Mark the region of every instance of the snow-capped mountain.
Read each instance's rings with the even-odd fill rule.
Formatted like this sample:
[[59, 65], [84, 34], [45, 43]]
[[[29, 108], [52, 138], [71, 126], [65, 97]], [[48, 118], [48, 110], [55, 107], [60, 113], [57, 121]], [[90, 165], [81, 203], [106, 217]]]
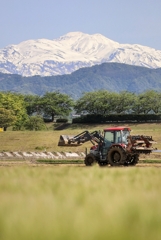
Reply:
[[161, 51], [148, 47], [136, 44], [131, 45], [129, 44], [120, 44], [107, 38], [100, 34], [91, 35], [80, 32], [71, 32], [54, 40], [41, 39], [24, 41], [17, 45], [10, 45], [0, 50], [0, 72], [6, 73], [17, 74], [27, 76], [39, 75], [44, 76], [59, 75], [68, 74], [82, 67], [88, 67], [106, 62], [111, 62], [124, 63], [132, 65], [148, 67], [149, 68], [161, 68]]

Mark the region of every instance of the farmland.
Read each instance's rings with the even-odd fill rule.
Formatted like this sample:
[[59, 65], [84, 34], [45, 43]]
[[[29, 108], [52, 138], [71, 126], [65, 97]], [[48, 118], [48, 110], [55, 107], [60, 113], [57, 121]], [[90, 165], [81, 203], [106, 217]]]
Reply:
[[132, 168], [102, 168], [95, 166], [91, 168], [71, 166], [45, 166], [30, 167], [26, 166], [8, 167], [0, 167], [0, 194], [1, 198], [0, 205], [0, 239], [14, 240], [21, 239], [63, 239], [77, 240], [87, 239], [91, 240], [104, 239], [120, 239], [124, 240], [143, 239], [151, 240], [152, 239], [159, 240], [161, 233], [160, 225], [161, 219], [161, 204], [160, 206], [161, 190], [160, 180], [161, 172], [161, 168], [152, 167], [144, 168], [130, 167]]
[[[93, 240], [98, 239], [143, 240], [160, 239], [161, 231], [160, 227], [161, 217], [161, 207], [160, 203], [161, 195], [161, 164], [143, 164], [133, 167], [100, 167], [96, 165], [92, 167], [85, 167], [84, 164], [64, 164], [58, 165], [50, 164], [30, 163], [23, 161], [4, 161], [0, 165], [0, 239], [4, 240], [31, 239], [59, 239], [80, 240], [84, 239]], [[40, 132], [19, 132], [9, 131], [0, 133], [1, 142], [0, 151], [44, 151], [45, 147], [48, 151], [69, 151], [67, 148], [63, 149], [57, 146], [57, 142], [60, 134], [76, 134], [87, 129], [90, 131], [102, 129], [109, 126], [82, 126], [71, 126], [67, 129], [59, 131], [51, 130], [52, 126], [48, 126], [48, 130]], [[161, 149], [161, 133], [160, 124], [140, 124], [129, 126], [133, 129], [132, 134], [139, 134], [152, 135], [157, 142], [156, 148]], [[83, 151], [85, 147], [81, 146], [70, 149], [70, 151]], [[86, 146], [90, 146], [89, 142]]]
[[[1, 142], [0, 147], [0, 152], [5, 151], [45, 151], [43, 150], [52, 151], [59, 151], [57, 152], [66, 151], [84, 151], [85, 147], [89, 148], [91, 145], [90, 141], [81, 146], [77, 147], [57, 147], [60, 134], [69, 135], [76, 135], [86, 130], [91, 132], [95, 130], [102, 130], [111, 126], [118, 126], [121, 124], [105, 124], [99, 125], [93, 124], [89, 125], [83, 124], [78, 125], [76, 124], [71, 124], [67, 129], [61, 130], [53, 130], [55, 126], [52, 124], [47, 124], [46, 131], [9, 131], [4, 132], [0, 132], [0, 138]], [[152, 136], [156, 142], [158, 143], [154, 146], [161, 150], [161, 123], [153, 123], [149, 124], [145, 123], [146, 124], [126, 124], [132, 129], [131, 134], [134, 135], [143, 135], [141, 134]]]

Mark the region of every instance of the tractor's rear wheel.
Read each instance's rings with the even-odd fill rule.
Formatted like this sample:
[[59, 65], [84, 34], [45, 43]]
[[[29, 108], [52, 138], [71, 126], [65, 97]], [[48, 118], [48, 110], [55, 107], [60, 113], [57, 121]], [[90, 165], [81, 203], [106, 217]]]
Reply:
[[124, 165], [127, 166], [133, 166], [137, 164], [139, 160], [139, 155], [137, 154], [130, 156], [127, 157], [127, 160], [126, 160]]
[[84, 162], [86, 166], [92, 166], [96, 161], [96, 160], [93, 154], [90, 154], [86, 155]]
[[111, 147], [108, 152], [107, 154], [107, 158], [110, 165], [113, 166], [117, 166], [124, 165], [126, 158], [126, 154], [124, 150], [123, 149], [123, 148], [115, 146], [113, 147]]

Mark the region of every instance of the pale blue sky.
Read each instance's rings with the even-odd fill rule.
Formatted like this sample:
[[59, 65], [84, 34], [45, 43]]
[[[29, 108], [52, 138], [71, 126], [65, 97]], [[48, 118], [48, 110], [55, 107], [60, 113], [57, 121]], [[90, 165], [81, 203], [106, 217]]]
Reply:
[[10, 44], [17, 44], [23, 41], [31, 39], [38, 39], [43, 38], [50, 39], [54, 39], [73, 31], [79, 31], [90, 34], [99, 33], [112, 40], [122, 43], [139, 44], [155, 48], [156, 49], [161, 50], [161, 0], [0, 0], [0, 49]]

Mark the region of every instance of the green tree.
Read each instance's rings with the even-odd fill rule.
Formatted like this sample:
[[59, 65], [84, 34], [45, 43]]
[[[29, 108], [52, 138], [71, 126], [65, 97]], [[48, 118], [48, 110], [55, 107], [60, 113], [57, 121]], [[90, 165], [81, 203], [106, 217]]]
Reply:
[[0, 127], [4, 128], [4, 130], [8, 129], [6, 128], [13, 125], [16, 121], [16, 116], [14, 116], [12, 110], [8, 110], [4, 108], [0, 108]]
[[40, 130], [44, 130], [46, 127], [44, 121], [42, 117], [37, 115], [38, 116], [30, 116], [28, 120], [25, 122], [24, 127], [28, 130], [33, 130], [37, 131]]
[[140, 100], [142, 107], [142, 111], [144, 114], [148, 114], [151, 110], [152, 111], [157, 114], [158, 113], [161, 111], [161, 93], [159, 93], [153, 90], [149, 90], [141, 94], [140, 95]]
[[116, 113], [120, 114], [121, 113], [130, 113], [132, 109], [133, 104], [135, 99], [135, 94], [127, 91], [123, 91], [119, 93], [118, 93], [116, 98], [115, 101], [115, 106], [114, 108]]
[[153, 98], [151, 99], [152, 101], [151, 100], [152, 107], [152, 111], [153, 109], [154, 113], [159, 114], [157, 113], [161, 113], [161, 92], [155, 92], [155, 94]]
[[125, 91], [120, 93], [110, 92], [106, 90], [95, 91], [97, 92], [88, 93], [84, 93], [84, 95], [76, 102], [75, 109], [77, 113], [88, 112], [86, 113], [93, 114], [98, 114], [105, 115], [113, 113], [127, 113], [131, 111], [131, 107], [133, 103], [135, 97], [133, 93], [130, 93]]
[[76, 113], [80, 114], [82, 113], [97, 114], [98, 112], [98, 110], [96, 106], [96, 92], [89, 92], [87, 93], [88, 92], [84, 93], [82, 97], [76, 101], [75, 107], [74, 108], [76, 112]]
[[133, 112], [137, 114], [147, 114], [151, 112], [155, 113], [156, 114], [160, 112], [161, 110], [161, 93], [159, 93], [153, 90], [148, 90], [148, 91], [141, 93], [135, 96], [135, 99], [132, 108]]
[[25, 100], [27, 114], [30, 116], [34, 113], [37, 113], [38, 115], [41, 114], [42, 109], [41, 108], [41, 97], [36, 95], [24, 95], [24, 102]]
[[68, 96], [68, 95], [60, 93], [61, 92], [47, 92], [41, 99], [40, 103], [40, 107], [45, 115], [49, 116], [53, 119], [51, 120], [54, 121], [54, 117], [57, 115], [62, 116], [67, 116], [71, 112], [74, 105], [74, 103], [73, 99]]
[[7, 110], [10, 110], [12, 115], [15, 117], [14, 126], [18, 129], [20, 129], [24, 122], [28, 117], [26, 111], [24, 99], [23, 95], [9, 92], [4, 92], [6, 93], [0, 93], [0, 108], [3, 108]]
[[110, 92], [106, 90], [98, 90], [100, 91], [96, 91], [94, 95], [94, 102], [93, 106], [95, 110], [96, 108], [96, 113], [98, 114], [105, 115], [109, 114], [114, 111], [115, 102], [116, 94], [117, 93]]
[[140, 95], [135, 95], [134, 98], [133, 105], [132, 103], [131, 109], [132, 113], [137, 114], [141, 114], [143, 109], [142, 108], [142, 104], [140, 100]]
[[117, 94], [106, 90], [99, 90], [99, 91], [84, 93], [82, 97], [76, 101], [75, 109], [78, 114], [84, 113], [93, 114], [102, 114], [102, 115], [106, 114], [106, 115], [114, 112], [114, 109], [116, 104], [116, 100]]

